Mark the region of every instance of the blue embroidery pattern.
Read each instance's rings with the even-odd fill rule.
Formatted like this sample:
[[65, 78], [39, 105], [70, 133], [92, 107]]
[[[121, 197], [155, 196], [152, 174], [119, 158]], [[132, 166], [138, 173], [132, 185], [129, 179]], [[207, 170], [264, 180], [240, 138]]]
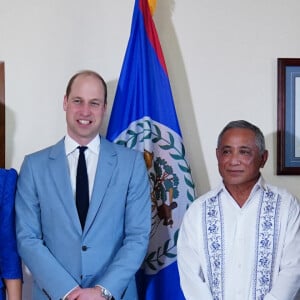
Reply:
[[[254, 270], [253, 299], [258, 300], [263, 300], [266, 294], [270, 291], [272, 284], [272, 277], [274, 261], [276, 255], [278, 236], [279, 211], [281, 200], [277, 194], [268, 189], [263, 194], [260, 200], [260, 205], [257, 216], [256, 243], [256, 261]], [[208, 263], [208, 279], [212, 294], [214, 300], [220, 300], [224, 299], [224, 261], [223, 220], [222, 207], [221, 209], [218, 195], [209, 199], [203, 203], [203, 216], [204, 240], [206, 241], [205, 250]]]
[[223, 280], [224, 276], [223, 271], [223, 260], [223, 249], [222, 228], [223, 218], [219, 204], [219, 200], [218, 197], [213, 197], [207, 200], [203, 205], [203, 210], [204, 214], [203, 221], [203, 228], [207, 228], [204, 232], [207, 243], [205, 251], [208, 258], [208, 279], [210, 284], [212, 295], [214, 300], [222, 300], [224, 297]]
[[263, 300], [266, 294], [270, 291], [272, 283], [272, 274], [275, 255], [276, 253], [278, 237], [278, 213], [280, 206], [280, 198], [271, 191], [265, 191], [260, 203], [260, 209], [257, 216], [257, 233], [256, 250], [257, 248], [256, 257], [257, 261], [256, 265], [256, 269], [254, 272], [254, 295], [255, 295], [254, 299], [259, 300]]

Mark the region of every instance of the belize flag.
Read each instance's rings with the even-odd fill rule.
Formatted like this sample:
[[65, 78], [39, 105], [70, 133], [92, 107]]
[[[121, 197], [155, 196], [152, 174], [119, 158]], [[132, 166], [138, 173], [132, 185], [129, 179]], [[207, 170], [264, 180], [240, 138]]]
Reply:
[[195, 198], [194, 184], [192, 180], [190, 167], [187, 159], [174, 104], [166, 66], [156, 29], [152, 18], [150, 6], [155, 8], [155, 3], [144, 0], [136, 0], [133, 14], [131, 32], [118, 84], [107, 132], [107, 138], [114, 142], [139, 151], [143, 152], [151, 184], [152, 224], [150, 243], [144, 263], [137, 277], [140, 300], [180, 300], [185, 299], [180, 288], [177, 264], [177, 241], [179, 229], [184, 214], [189, 205]]

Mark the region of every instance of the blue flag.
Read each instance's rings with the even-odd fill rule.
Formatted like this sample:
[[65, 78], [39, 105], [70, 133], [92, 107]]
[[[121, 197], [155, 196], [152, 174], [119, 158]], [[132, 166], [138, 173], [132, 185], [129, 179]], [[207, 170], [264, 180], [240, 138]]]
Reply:
[[136, 0], [133, 14], [131, 32], [118, 84], [107, 132], [107, 138], [114, 142], [139, 151], [143, 152], [151, 184], [152, 222], [152, 227], [149, 248], [141, 270], [137, 275], [139, 294], [139, 300], [180, 300], [185, 299], [180, 288], [177, 264], [177, 241], [179, 229], [184, 214], [189, 205], [195, 199], [194, 185], [189, 164], [187, 160], [175, 108], [166, 66], [156, 29], [152, 17], [147, 0]]

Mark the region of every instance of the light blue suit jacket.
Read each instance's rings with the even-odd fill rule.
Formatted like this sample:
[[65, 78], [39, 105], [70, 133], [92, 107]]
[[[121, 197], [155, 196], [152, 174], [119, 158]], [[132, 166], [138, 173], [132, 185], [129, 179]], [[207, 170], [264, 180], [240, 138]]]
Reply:
[[82, 232], [71, 187], [67, 161], [63, 139], [55, 145], [25, 157], [19, 176], [16, 197], [16, 222], [18, 247], [21, 257], [32, 273], [34, 280], [33, 299], [37, 300], [48, 299], [60, 299], [76, 286], [89, 287], [100, 285], [110, 290], [116, 300], [123, 299], [133, 300], [137, 298], [134, 276], [143, 261], [147, 248], [151, 223], [150, 200], [150, 188], [144, 160], [142, 154], [137, 152], [109, 142], [101, 137], [101, 148], [91, 200], [84, 231]]

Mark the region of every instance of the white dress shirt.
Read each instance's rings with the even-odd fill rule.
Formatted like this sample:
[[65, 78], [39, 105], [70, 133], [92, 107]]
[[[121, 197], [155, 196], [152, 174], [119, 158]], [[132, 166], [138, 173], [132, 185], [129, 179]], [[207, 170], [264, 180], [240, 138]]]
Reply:
[[[206, 215], [205, 204], [210, 199], [218, 197], [220, 205], [219, 213], [221, 217], [220, 228], [221, 233], [219, 242], [222, 247], [222, 258], [220, 258], [222, 274], [215, 282], [217, 286], [222, 286], [220, 300], [254, 300], [258, 299], [271, 300], [287, 300], [300, 299], [295, 296], [300, 286], [300, 213], [299, 202], [294, 197], [284, 190], [268, 185], [261, 178], [254, 187], [246, 203], [241, 208], [228, 192], [223, 184], [218, 188], [207, 193], [196, 200], [189, 208], [184, 217], [179, 236], [177, 247], [179, 269], [181, 286], [187, 300], [213, 300], [211, 278], [211, 257], [208, 252], [211, 237], [203, 221]], [[259, 237], [258, 222], [258, 211], [260, 211], [264, 191], [270, 191], [279, 197], [278, 205], [274, 213], [276, 228], [272, 241], [273, 245], [273, 262], [272, 266], [270, 291], [262, 298], [255, 298], [255, 287], [260, 288], [259, 282], [261, 273], [259, 267], [261, 261], [258, 257], [260, 246], [265, 240]]]
[[[97, 167], [100, 149], [100, 136], [96, 136], [88, 145], [85, 145], [89, 148], [84, 151], [85, 156], [88, 176], [89, 188], [89, 200], [91, 200], [93, 188]], [[75, 202], [76, 184], [76, 177], [79, 154], [78, 146], [82, 146], [75, 141], [66, 133], [65, 140], [65, 149], [68, 162], [70, 178], [74, 200]], [[76, 286], [65, 295], [62, 299], [66, 300], [68, 295], [79, 286]]]
[[[98, 134], [88, 145], [85, 145], [89, 148], [84, 152], [86, 160], [87, 169], [89, 185], [89, 199], [91, 200], [92, 193], [93, 189], [94, 181], [96, 173], [100, 148], [100, 138]], [[81, 146], [68, 135], [67, 134], [65, 137], [65, 148], [69, 166], [70, 177], [73, 194], [75, 200], [76, 184], [76, 177], [77, 169], [79, 154], [79, 149], [76, 147]]]

